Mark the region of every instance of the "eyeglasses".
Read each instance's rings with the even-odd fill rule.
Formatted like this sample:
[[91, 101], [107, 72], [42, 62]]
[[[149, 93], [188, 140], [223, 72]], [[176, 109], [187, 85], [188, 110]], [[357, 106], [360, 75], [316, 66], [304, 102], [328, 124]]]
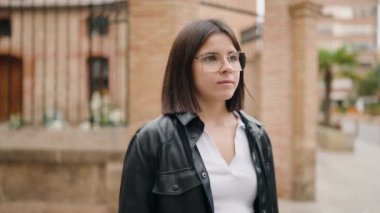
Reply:
[[[222, 55], [219, 53], [206, 53], [195, 57], [195, 59], [200, 59], [202, 63], [203, 67], [204, 72], [214, 72], [219, 71], [224, 64], [224, 60]], [[230, 53], [227, 57], [227, 60], [231, 66], [233, 71], [243, 71], [246, 61], [246, 57], [244, 52], [238, 51], [240, 52], [234, 52]]]

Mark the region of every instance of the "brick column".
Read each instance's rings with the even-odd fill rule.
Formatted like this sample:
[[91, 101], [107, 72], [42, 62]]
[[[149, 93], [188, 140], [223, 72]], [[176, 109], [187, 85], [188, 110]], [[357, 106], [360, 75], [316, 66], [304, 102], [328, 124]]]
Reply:
[[289, 0], [266, 0], [266, 11], [263, 35], [262, 63], [259, 76], [260, 78], [260, 98], [257, 103], [260, 113], [259, 117], [264, 123], [272, 141], [276, 170], [278, 195], [283, 198], [291, 198], [292, 190], [293, 167], [292, 166], [292, 140], [291, 136], [292, 132], [292, 112], [291, 108], [292, 100], [292, 81], [291, 77], [292, 69], [292, 48], [291, 44], [292, 38], [292, 34], [290, 26], [290, 18], [288, 10]]
[[128, 98], [129, 102], [128, 106], [128, 119], [129, 123], [138, 125], [146, 121], [159, 115], [161, 108], [161, 96], [162, 82], [166, 64], [172, 42], [179, 31], [185, 24], [197, 17], [199, 5], [196, 0], [184, 1], [186, 0], [130, 0], [128, 5], [129, 9], [130, 30], [129, 39], [129, 61]]
[[315, 164], [316, 140], [317, 124], [318, 102], [318, 59], [316, 47], [317, 33], [316, 34], [317, 19], [319, 15], [320, 7], [311, 1], [299, 1], [290, 7], [290, 13], [292, 18], [293, 52], [293, 63], [292, 80], [293, 84], [292, 107], [293, 120], [292, 118], [293, 133], [292, 137], [293, 149], [293, 198], [297, 200], [310, 200], [315, 198]]
[[309, 200], [315, 197], [315, 163], [317, 112], [318, 101], [317, 90], [317, 58], [315, 46], [316, 38], [316, 17], [320, 8], [308, 0], [266, 0], [266, 16], [263, 37], [264, 44], [260, 74], [261, 79], [259, 108], [260, 115], [273, 142], [277, 176], [278, 191], [279, 197], [300, 200]]

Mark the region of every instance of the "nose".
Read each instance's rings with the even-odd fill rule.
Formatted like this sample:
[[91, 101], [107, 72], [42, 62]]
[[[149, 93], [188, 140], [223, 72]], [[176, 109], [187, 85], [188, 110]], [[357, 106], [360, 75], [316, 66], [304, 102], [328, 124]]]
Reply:
[[223, 63], [220, 69], [220, 72], [224, 73], [225, 72], [232, 72], [233, 70], [233, 68], [231, 64], [228, 60], [227, 58], [223, 58]]

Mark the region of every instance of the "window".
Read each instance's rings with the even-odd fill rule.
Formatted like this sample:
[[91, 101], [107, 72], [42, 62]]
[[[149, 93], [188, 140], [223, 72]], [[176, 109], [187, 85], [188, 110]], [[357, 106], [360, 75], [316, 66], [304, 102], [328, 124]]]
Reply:
[[353, 18], [354, 16], [354, 12], [352, 7], [348, 6], [330, 5], [328, 6], [324, 6], [322, 9], [322, 13], [324, 16], [331, 17], [338, 19], [343, 19], [348, 20]]
[[360, 42], [354, 42], [351, 44], [354, 51], [360, 52], [371, 51], [374, 49], [375, 45], [370, 42], [367, 42], [364, 41]]
[[104, 35], [108, 34], [109, 30], [109, 21], [108, 17], [102, 16], [97, 16], [91, 15], [88, 19], [88, 29], [89, 35], [97, 34], [98, 35]]
[[89, 76], [89, 93], [90, 99], [95, 92], [99, 92], [102, 96], [106, 93], [108, 93], [109, 83], [109, 71], [108, 60], [107, 58], [99, 57], [88, 58]]
[[375, 32], [375, 27], [369, 24], [335, 24], [334, 27], [333, 31], [335, 36], [370, 36], [374, 34]]
[[9, 19], [4, 18], [0, 19], [0, 37], [11, 36], [11, 20]]
[[373, 63], [369, 61], [359, 61], [359, 66], [363, 69], [370, 69], [373, 65]]
[[252, 26], [248, 28], [243, 31], [242, 30], [241, 37], [241, 42], [244, 43], [258, 39], [262, 37], [262, 33], [263, 29], [261, 28], [263, 28], [262, 24], [258, 23], [257, 25]]
[[325, 35], [328, 36], [333, 35], [333, 29], [332, 25], [324, 24], [319, 26], [318, 25], [318, 30], [321, 35]]
[[354, 12], [354, 17], [357, 18], [367, 17], [376, 16], [376, 6], [372, 6], [373, 5], [369, 6], [365, 6], [353, 8]]

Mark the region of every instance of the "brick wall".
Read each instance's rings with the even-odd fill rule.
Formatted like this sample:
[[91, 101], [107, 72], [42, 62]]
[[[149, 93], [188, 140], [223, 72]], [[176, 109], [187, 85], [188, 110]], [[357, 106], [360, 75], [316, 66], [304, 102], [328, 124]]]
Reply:
[[164, 72], [171, 45], [176, 35], [183, 26], [190, 21], [196, 18], [198, 9], [196, 1], [166, 1], [144, 0], [133, 0], [129, 1], [130, 7], [130, 36], [129, 40], [130, 46], [130, 72], [128, 84], [129, 86], [129, 119], [130, 123], [141, 122], [148, 120], [159, 115], [161, 110], [160, 99], [161, 101], [161, 91]]

